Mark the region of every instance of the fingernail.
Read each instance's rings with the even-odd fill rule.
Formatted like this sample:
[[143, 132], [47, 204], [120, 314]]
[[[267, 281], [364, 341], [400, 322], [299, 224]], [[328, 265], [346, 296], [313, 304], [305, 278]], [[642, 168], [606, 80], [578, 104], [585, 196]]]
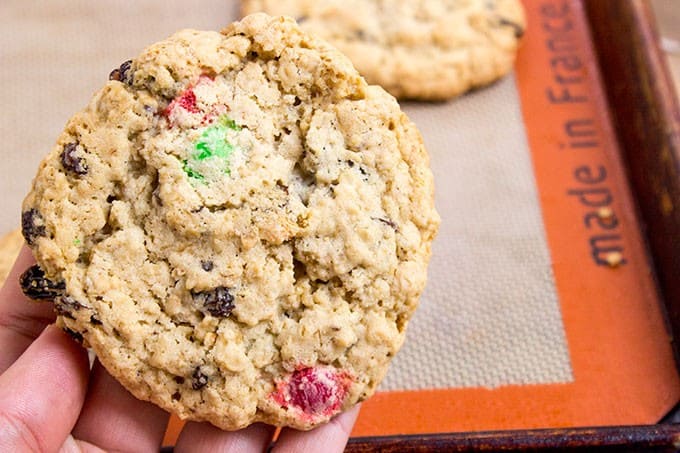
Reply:
[[80, 448], [78, 444], [75, 440], [72, 435], [69, 434], [65, 440], [62, 446], [59, 451], [59, 453], [82, 453]]

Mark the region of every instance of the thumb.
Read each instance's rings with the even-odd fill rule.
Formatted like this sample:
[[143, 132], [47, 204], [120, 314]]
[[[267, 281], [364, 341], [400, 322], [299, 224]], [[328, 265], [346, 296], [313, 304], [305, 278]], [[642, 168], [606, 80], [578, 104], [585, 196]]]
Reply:
[[85, 396], [89, 371], [89, 365], [86, 352], [56, 327], [48, 326], [23, 354], [0, 378], [0, 432], [0, 451], [57, 451], [63, 444], [78, 418]]

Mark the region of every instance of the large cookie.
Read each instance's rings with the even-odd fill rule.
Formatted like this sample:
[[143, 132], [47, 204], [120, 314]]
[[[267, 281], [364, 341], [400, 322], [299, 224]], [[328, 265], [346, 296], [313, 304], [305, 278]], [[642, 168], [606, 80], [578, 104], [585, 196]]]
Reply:
[[525, 25], [524, 13], [520, 0], [242, 0], [242, 9], [245, 14], [261, 11], [295, 17], [305, 30], [329, 41], [347, 55], [368, 82], [380, 85], [397, 97], [430, 100], [443, 100], [490, 83], [510, 72], [514, 63], [519, 40], [524, 33]]
[[184, 30], [153, 46], [112, 72], [110, 82], [68, 124], [51, 153], [44, 159], [23, 206], [22, 231], [39, 264], [24, 275], [23, 286], [32, 297], [54, 297], [60, 326], [94, 349], [104, 366], [138, 398], [148, 400], [187, 419], [206, 420], [224, 429], [238, 429], [257, 421], [308, 429], [372, 395], [402, 343], [406, 327], [425, 285], [430, 248], [439, 220], [433, 205], [433, 179], [419, 132], [400, 109], [394, 98], [378, 87], [368, 86], [347, 59], [332, 47], [300, 31], [293, 20], [257, 14], [226, 28], [222, 33]]

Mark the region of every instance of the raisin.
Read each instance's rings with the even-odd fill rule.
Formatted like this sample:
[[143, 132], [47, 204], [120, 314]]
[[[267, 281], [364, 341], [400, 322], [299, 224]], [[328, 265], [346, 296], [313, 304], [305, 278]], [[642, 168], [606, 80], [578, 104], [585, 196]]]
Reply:
[[227, 287], [218, 287], [209, 291], [196, 293], [192, 293], [193, 299], [211, 315], [217, 317], [228, 317], [235, 307], [234, 302], [234, 298]]
[[283, 182], [279, 181], [277, 181], [276, 186], [281, 190], [287, 195], [289, 194], [289, 187], [284, 184]]
[[175, 392], [174, 394], [173, 392], [172, 399], [175, 401], [179, 401], [181, 398], [181, 393], [179, 392]]
[[84, 175], [88, 173], [88, 166], [84, 158], [76, 156], [76, 154], [78, 143], [70, 143], [65, 145], [60, 157], [62, 165], [66, 170], [76, 174], [77, 175]]
[[20, 285], [24, 294], [28, 297], [35, 300], [52, 300], [62, 295], [66, 285], [63, 281], [55, 282], [46, 278], [43, 270], [38, 265], [34, 265], [26, 270], [20, 277]]
[[132, 75], [130, 71], [132, 63], [132, 60], [128, 60], [124, 62], [123, 62], [120, 67], [119, 69], [121, 77], [121, 81], [130, 84], [132, 83]]
[[177, 384], [184, 384], [185, 380], [185, 378], [181, 376], [176, 376], [175, 375], [174, 380]]
[[82, 334], [71, 329], [65, 326], [62, 330], [66, 333], [73, 339], [78, 342], [82, 344], [84, 339], [83, 338]]
[[208, 260], [203, 260], [201, 261], [201, 265], [202, 269], [206, 272], [209, 272], [213, 270], [214, 268], [214, 264], [212, 261]]
[[55, 309], [58, 315], [66, 317], [73, 319], [73, 312], [86, 307], [70, 296], [62, 296], [55, 299]]
[[208, 376], [201, 371], [200, 367], [196, 367], [192, 375], [192, 388], [195, 390], [199, 390], [205, 386], [208, 382]]
[[94, 325], [103, 325], [103, 324], [96, 316], [92, 315], [91, 315], [90, 319], [90, 323]]
[[46, 235], [46, 228], [43, 223], [43, 219], [39, 212], [35, 209], [31, 209], [22, 213], [21, 223], [22, 227], [22, 233], [28, 245], [33, 245], [36, 238]]
[[109, 80], [113, 80], [122, 82], [131, 85], [133, 81], [131, 71], [132, 60], [128, 60], [121, 64], [119, 68], [114, 69], [109, 75]]

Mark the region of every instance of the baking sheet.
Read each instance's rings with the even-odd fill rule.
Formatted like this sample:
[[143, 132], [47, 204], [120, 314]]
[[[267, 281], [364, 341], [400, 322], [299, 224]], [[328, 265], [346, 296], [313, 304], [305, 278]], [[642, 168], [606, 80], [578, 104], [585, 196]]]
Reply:
[[[403, 104], [406, 111], [420, 127], [431, 155], [437, 190], [437, 205], [444, 221], [434, 247], [429, 282], [421, 306], [409, 328], [408, 339], [376, 397], [365, 403], [354, 434], [361, 435], [614, 424], [653, 423], [678, 400], [678, 380], [635, 214], [599, 84], [579, 2], [572, 0], [526, 1], [530, 23], [515, 74], [490, 87], [445, 104]], [[69, 116], [86, 104], [92, 93], [106, 81], [109, 71], [147, 46], [181, 28], [220, 29], [237, 15], [237, 1], [209, 0], [188, 6], [179, 0], [110, 1], [105, 4], [83, 0], [6, 0], [0, 3], [0, 45], [2, 56], [0, 95], [7, 106], [0, 127], [3, 140], [0, 186], [5, 196], [5, 209], [0, 210], [0, 231], [9, 231], [18, 225], [20, 204], [40, 159], [50, 148]], [[588, 214], [599, 211], [581, 201], [597, 202], [575, 178], [579, 168], [587, 168], [591, 179], [603, 167], [608, 179], [596, 187], [613, 198], [606, 207], [617, 216], [616, 243], [594, 257], [593, 240], [605, 234], [587, 229]], [[587, 102], [548, 103], [566, 89], [576, 97], [585, 93]], [[606, 259], [610, 252], [622, 253], [619, 267], [604, 266], [594, 258]], [[570, 75], [581, 80], [567, 87], [558, 81]], [[576, 74], [564, 73], [569, 62], [581, 64]]]

